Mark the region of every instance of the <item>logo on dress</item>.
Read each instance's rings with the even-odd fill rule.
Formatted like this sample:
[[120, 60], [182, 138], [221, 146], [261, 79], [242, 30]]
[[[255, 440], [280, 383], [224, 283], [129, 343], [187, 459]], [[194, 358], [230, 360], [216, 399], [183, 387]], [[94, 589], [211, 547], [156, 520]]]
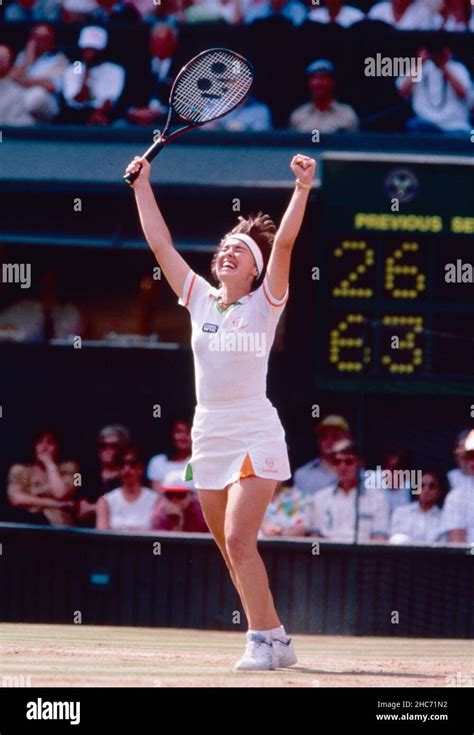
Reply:
[[210, 323], [204, 323], [202, 329], [203, 332], [212, 333], [216, 333], [218, 330], [218, 325]]
[[265, 467], [264, 472], [272, 473], [278, 471], [274, 469], [274, 460], [269, 457], [265, 459]]
[[233, 320], [231, 324], [232, 329], [241, 329], [247, 327], [247, 324], [244, 323], [244, 319], [241, 317]]

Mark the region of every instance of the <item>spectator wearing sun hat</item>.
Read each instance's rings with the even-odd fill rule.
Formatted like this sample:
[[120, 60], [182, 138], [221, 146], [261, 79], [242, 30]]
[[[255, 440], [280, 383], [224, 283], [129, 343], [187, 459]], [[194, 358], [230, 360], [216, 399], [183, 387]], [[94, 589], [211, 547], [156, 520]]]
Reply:
[[301, 132], [311, 132], [316, 130], [322, 133], [351, 132], [358, 130], [358, 118], [352, 107], [337, 101], [334, 95], [335, 87], [335, 69], [333, 63], [325, 58], [314, 61], [306, 67], [306, 72], [308, 88], [311, 97], [311, 101], [304, 104], [294, 110], [290, 116], [289, 127], [294, 130]]
[[454, 479], [455, 483], [447, 494], [443, 509], [442, 530], [447, 533], [448, 542], [455, 543], [467, 543], [474, 545], [474, 429], [458, 435], [456, 451], [457, 459], [461, 471]]
[[332, 414], [327, 416], [316, 425], [315, 429], [318, 451], [318, 457], [310, 461], [295, 471], [294, 476], [294, 484], [304, 493], [311, 495], [326, 487], [337, 484], [337, 476], [332, 459], [333, 448], [336, 443], [351, 437], [350, 427], [346, 419], [339, 415]]
[[199, 502], [195, 494], [191, 483], [182, 481], [182, 470], [171, 470], [165, 477], [159, 491], [160, 496], [154, 510], [152, 518], [152, 529], [160, 531], [209, 532]]
[[466, 451], [466, 441], [473, 430], [468, 428], [460, 432], [456, 437], [453, 449], [453, 457], [456, 463], [456, 468], [449, 470], [447, 474], [450, 490], [462, 488], [466, 488], [474, 492], [474, 464], [469, 458], [469, 452]]
[[78, 46], [81, 51], [81, 60], [74, 62], [66, 69], [63, 80], [64, 109], [60, 122], [98, 124], [108, 124], [116, 115], [116, 108], [124, 90], [125, 80], [125, 70], [120, 65], [105, 61], [104, 54], [108, 41], [108, 35], [106, 30], [99, 26], [86, 26], [81, 31], [78, 41]]

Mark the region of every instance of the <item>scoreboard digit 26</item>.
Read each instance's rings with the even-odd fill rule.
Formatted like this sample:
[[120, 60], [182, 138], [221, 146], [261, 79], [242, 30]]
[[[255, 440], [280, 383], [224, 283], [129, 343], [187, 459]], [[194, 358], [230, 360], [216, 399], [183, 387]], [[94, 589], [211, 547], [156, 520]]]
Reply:
[[405, 156], [400, 161], [400, 155], [328, 153], [323, 156], [320, 249], [321, 254], [318, 352], [320, 380], [333, 382], [361, 377], [374, 384], [402, 379], [405, 386], [419, 381], [469, 383], [474, 375], [474, 159], [419, 155]]

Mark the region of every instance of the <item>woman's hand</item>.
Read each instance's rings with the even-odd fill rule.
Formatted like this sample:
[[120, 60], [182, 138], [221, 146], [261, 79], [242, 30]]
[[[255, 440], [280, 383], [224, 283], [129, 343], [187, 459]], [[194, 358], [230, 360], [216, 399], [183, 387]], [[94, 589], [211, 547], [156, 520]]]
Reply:
[[138, 189], [149, 183], [151, 168], [150, 163], [144, 158], [136, 156], [126, 169], [126, 174], [131, 173], [140, 173], [131, 185], [133, 189]]
[[292, 159], [290, 165], [292, 171], [300, 182], [307, 184], [311, 184], [316, 172], [316, 163], [315, 159], [309, 157], [301, 154], [297, 154]]

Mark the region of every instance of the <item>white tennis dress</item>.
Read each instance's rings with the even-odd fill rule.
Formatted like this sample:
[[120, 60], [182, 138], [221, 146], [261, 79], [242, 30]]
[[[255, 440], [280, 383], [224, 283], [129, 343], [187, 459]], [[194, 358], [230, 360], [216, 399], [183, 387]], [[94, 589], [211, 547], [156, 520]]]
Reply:
[[221, 490], [241, 477], [254, 475], [275, 480], [285, 480], [291, 477], [285, 434], [276, 410], [266, 396], [266, 380], [269, 355], [274, 339], [276, 327], [288, 297], [288, 290], [282, 299], [275, 299], [270, 292], [266, 275], [260, 287], [223, 311], [218, 304], [219, 289], [213, 287], [203, 278], [190, 270], [184, 284], [183, 294], [178, 303], [186, 307], [191, 315], [197, 403], [192, 428], [192, 456], [184, 472], [184, 479], [193, 481], [196, 488]]

